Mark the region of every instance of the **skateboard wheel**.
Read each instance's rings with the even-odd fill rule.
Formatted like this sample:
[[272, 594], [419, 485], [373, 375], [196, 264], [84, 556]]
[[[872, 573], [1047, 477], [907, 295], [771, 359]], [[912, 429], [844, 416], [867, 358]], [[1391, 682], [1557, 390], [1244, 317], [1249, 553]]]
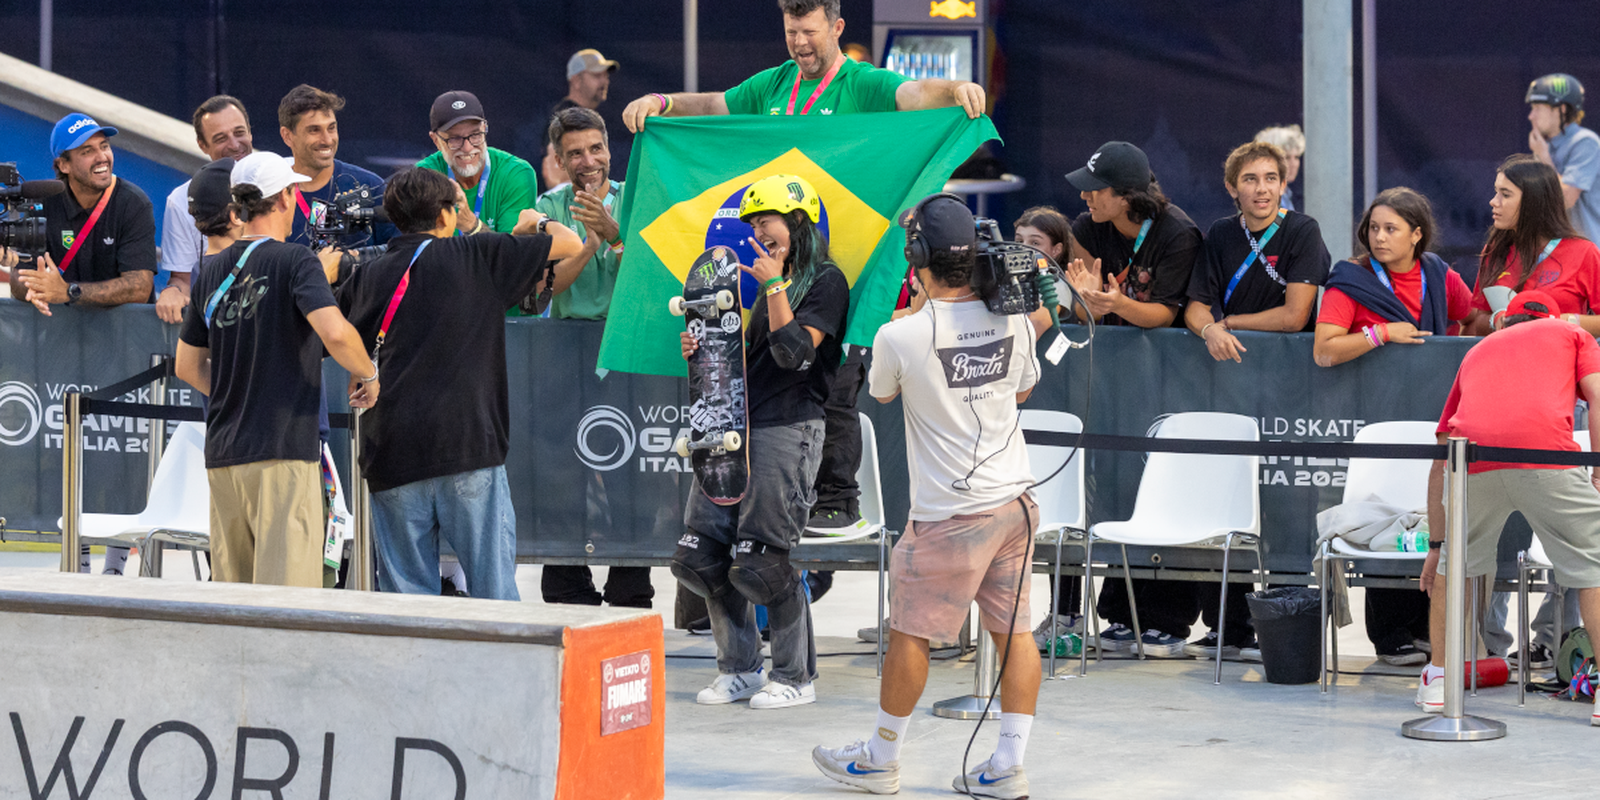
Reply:
[[688, 458], [689, 454], [689, 441], [687, 437], [679, 437], [675, 443], [675, 450], [680, 457]]
[[675, 316], [682, 316], [685, 314], [684, 305], [684, 299], [680, 296], [669, 299], [669, 312]]
[[738, 451], [742, 445], [742, 438], [738, 431], [727, 431], [722, 438], [722, 445], [724, 449], [730, 452]]
[[721, 310], [727, 310], [733, 307], [735, 303], [735, 299], [733, 293], [729, 290], [720, 290], [716, 296], [716, 305]]

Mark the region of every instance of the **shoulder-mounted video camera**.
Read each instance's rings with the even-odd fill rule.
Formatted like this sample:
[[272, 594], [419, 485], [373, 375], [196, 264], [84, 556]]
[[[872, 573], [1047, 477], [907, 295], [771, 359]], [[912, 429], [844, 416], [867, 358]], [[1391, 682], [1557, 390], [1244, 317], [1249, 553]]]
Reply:
[[351, 234], [371, 235], [374, 223], [389, 221], [381, 208], [382, 194], [368, 187], [360, 186], [336, 196], [322, 208], [323, 213], [307, 220], [307, 228], [314, 250], [338, 244], [342, 238]]
[[0, 246], [33, 256], [44, 254], [47, 248], [46, 223], [38, 201], [65, 191], [66, 185], [58, 180], [44, 180], [26, 181], [22, 179], [15, 162], [0, 163]]
[[1005, 241], [995, 219], [976, 217], [977, 243], [970, 284], [991, 313], [998, 315], [1027, 314], [1039, 308], [1041, 300], [1035, 277], [1042, 269], [1048, 270], [1055, 266], [1042, 252], [1024, 244]]

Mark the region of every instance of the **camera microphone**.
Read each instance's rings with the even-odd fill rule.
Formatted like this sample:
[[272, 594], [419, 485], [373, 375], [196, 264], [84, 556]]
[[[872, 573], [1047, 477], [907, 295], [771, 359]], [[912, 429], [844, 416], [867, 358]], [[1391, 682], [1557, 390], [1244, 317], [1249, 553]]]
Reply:
[[22, 199], [37, 200], [42, 200], [66, 191], [66, 186], [63, 181], [53, 180], [37, 180], [23, 181], [20, 185], [19, 195]]

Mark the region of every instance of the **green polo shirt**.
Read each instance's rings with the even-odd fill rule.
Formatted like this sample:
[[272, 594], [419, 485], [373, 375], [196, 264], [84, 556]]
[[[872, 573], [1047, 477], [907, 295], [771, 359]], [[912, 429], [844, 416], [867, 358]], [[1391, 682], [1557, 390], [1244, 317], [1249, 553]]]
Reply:
[[[568, 289], [552, 298], [550, 306], [550, 317], [558, 319], [604, 320], [607, 316], [622, 256], [603, 243]], [[571, 208], [575, 203], [575, 191], [570, 183], [539, 196], [534, 207], [537, 211], [570, 228], [587, 242], [589, 234], [583, 224], [573, 218]], [[607, 209], [615, 216], [620, 204], [624, 184], [613, 180], [605, 202]]]
[[[489, 181], [484, 190], [481, 219], [487, 228], [497, 232], [510, 233], [515, 226], [522, 211], [534, 207], [536, 192], [535, 172], [528, 162], [507, 152], [490, 147], [488, 151], [489, 159]], [[444, 155], [438, 151], [418, 162], [417, 166], [449, 175]], [[466, 192], [467, 207], [476, 207], [477, 186], [472, 191]]]
[[[809, 113], [822, 115], [876, 112], [891, 112], [896, 110], [895, 94], [898, 87], [909, 79], [898, 73], [845, 57], [841, 55], [845, 60], [823, 94], [812, 105]], [[761, 72], [723, 93], [730, 114], [785, 115], [792, 94], [795, 98], [794, 113], [799, 115], [821, 80], [801, 81], [798, 93], [794, 92], [795, 79], [799, 73], [799, 66], [792, 59], [779, 66]]]

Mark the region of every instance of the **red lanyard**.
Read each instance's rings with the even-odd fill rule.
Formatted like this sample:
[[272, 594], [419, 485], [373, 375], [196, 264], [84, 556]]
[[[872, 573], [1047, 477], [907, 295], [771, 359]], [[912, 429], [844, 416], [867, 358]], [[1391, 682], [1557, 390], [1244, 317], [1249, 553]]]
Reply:
[[88, 219], [83, 229], [76, 233], [72, 244], [58, 266], [58, 269], [64, 277], [68, 268], [84, 241], [88, 239], [96, 223], [105, 209], [116, 184], [116, 179], [114, 176], [112, 183], [102, 194], [100, 199], [92, 210]]
[[311, 214], [309, 206], [298, 187], [295, 190], [295, 197], [298, 208], [309, 224], [311, 219]]
[[[841, 53], [836, 55], [835, 62], [823, 78], [801, 110], [801, 115], [808, 114], [812, 106], [827, 88], [845, 60], [845, 56]], [[794, 115], [795, 104], [798, 97], [801, 81], [801, 75], [797, 64], [797, 75], [786, 111], [786, 115]]]
[[403, 274], [395, 292], [392, 296], [383, 319], [377, 336], [374, 351], [374, 363], [377, 364], [377, 353], [386, 340], [387, 334], [398, 308], [408, 288], [410, 272], [417, 259], [431, 242], [431, 238], [422, 242], [414, 252], [407, 269]]

